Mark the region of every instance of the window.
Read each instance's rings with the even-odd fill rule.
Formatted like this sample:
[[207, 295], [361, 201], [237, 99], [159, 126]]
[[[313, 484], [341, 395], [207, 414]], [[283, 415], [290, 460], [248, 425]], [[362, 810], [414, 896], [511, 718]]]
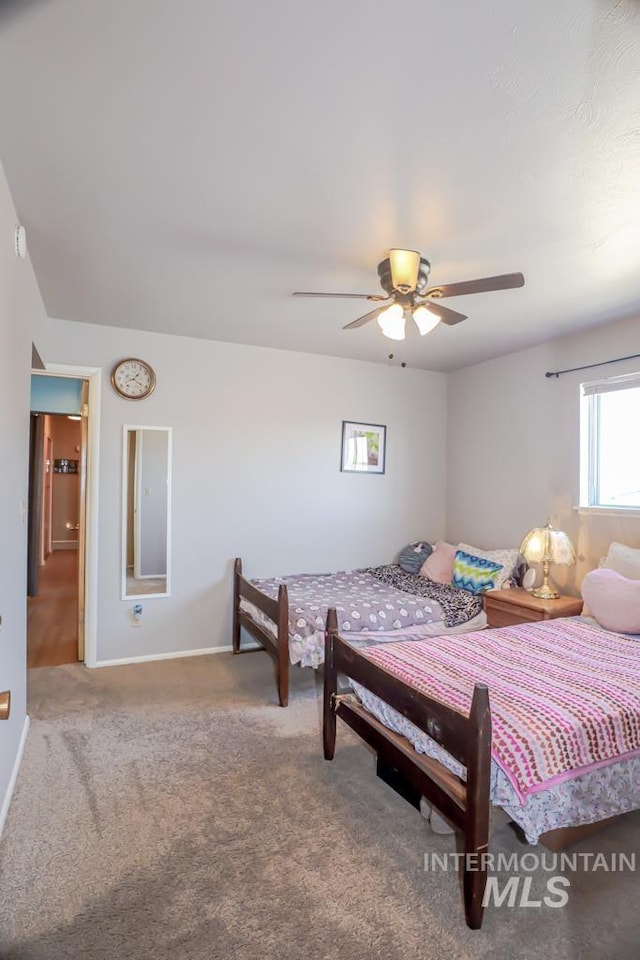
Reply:
[[640, 509], [640, 373], [581, 385], [581, 489], [580, 501], [582, 506], [630, 509]]

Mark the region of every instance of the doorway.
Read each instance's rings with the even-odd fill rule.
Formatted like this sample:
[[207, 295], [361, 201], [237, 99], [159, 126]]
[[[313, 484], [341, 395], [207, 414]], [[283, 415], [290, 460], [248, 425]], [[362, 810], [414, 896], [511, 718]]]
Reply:
[[47, 667], [76, 662], [82, 658], [81, 648], [80, 619], [82, 580], [79, 567], [81, 528], [84, 458], [82, 414], [33, 413], [31, 430], [29, 567], [27, 609], [27, 667]]
[[29, 480], [29, 505], [27, 655], [27, 667], [53, 666], [84, 660], [84, 591], [86, 458], [87, 436], [87, 384], [85, 380], [33, 374], [32, 381]]

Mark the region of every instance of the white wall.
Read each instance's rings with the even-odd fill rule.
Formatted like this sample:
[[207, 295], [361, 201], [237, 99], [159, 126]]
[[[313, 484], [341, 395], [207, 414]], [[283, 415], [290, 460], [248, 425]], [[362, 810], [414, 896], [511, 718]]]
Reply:
[[[447, 536], [454, 542], [464, 539], [475, 545], [490, 547], [518, 545], [528, 529], [551, 518], [553, 525], [569, 533], [580, 559], [571, 570], [554, 569], [553, 575], [568, 592], [577, 593], [584, 573], [595, 566], [612, 539], [640, 547], [640, 519], [579, 514], [572, 508], [579, 503], [579, 383], [640, 370], [640, 359], [545, 379], [545, 372], [588, 364], [640, 353], [640, 321], [634, 317], [451, 373], [448, 382], [449, 422]], [[629, 442], [638, 443], [639, 424], [629, 423]]]
[[19, 746], [25, 729], [26, 707], [26, 521], [22, 507], [27, 504], [30, 372], [32, 337], [42, 355], [46, 315], [29, 259], [20, 261], [14, 254], [14, 230], [18, 220], [3, 170], [0, 165], [0, 464], [0, 614], [2, 621], [0, 632], [0, 690], [12, 690], [11, 718], [0, 722], [0, 831], [6, 811], [12, 780], [16, 771]]
[[[446, 450], [446, 375], [376, 364], [54, 320], [48, 361], [103, 367], [101, 416], [98, 635], [98, 661], [230, 644], [232, 558], [239, 554], [250, 577], [300, 572], [325, 571], [390, 561], [399, 549], [416, 537], [436, 538], [444, 535]], [[126, 424], [173, 427], [172, 597], [143, 600], [142, 628], [130, 627], [132, 601], [120, 601], [122, 424]], [[339, 470], [342, 419], [387, 424], [386, 474], [381, 476], [346, 474]], [[155, 368], [158, 381], [155, 393], [141, 402], [119, 399], [108, 384], [113, 363], [125, 356], [141, 356]]]

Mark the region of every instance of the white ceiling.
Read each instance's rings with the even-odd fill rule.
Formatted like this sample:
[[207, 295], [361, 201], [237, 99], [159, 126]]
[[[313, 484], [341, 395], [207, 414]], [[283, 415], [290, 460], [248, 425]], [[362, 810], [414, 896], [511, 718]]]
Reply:
[[[8, 6], [0, 17], [0, 151], [49, 315], [75, 320], [385, 362], [390, 351], [413, 367], [445, 371], [630, 314], [640, 309], [640, 0], [394, 0], [180, 0], [33, 0]], [[470, 318], [456, 327], [440, 327], [422, 339], [413, 329], [402, 345], [385, 339], [375, 323], [347, 332], [341, 326], [371, 308], [366, 301], [293, 299], [293, 289], [379, 293], [376, 265], [392, 246], [415, 248], [431, 261], [434, 284], [521, 270], [527, 278], [524, 289], [447, 300]]]

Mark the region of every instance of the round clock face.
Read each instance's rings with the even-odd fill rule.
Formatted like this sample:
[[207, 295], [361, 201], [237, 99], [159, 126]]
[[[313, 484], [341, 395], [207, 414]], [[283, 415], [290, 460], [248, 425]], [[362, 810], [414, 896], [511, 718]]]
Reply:
[[154, 390], [156, 383], [155, 373], [149, 364], [137, 358], [127, 358], [116, 364], [112, 371], [111, 382], [116, 392], [125, 399], [136, 400], [142, 399], [150, 395]]

